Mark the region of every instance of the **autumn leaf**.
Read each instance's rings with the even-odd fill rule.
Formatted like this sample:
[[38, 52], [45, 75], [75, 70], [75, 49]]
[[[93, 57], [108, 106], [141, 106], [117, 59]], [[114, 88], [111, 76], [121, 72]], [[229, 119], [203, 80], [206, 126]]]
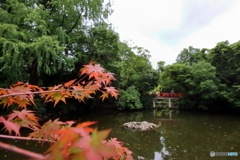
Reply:
[[77, 122], [76, 120], [70, 120], [72, 121], [68, 121], [64, 122], [66, 125], [70, 127], [71, 126]]
[[[86, 132], [89, 133], [95, 131], [91, 128], [89, 128], [89, 126], [97, 123], [96, 121], [93, 121], [89, 122], [84, 122], [79, 124], [74, 128], [77, 128], [73, 130], [76, 130], [74, 131], [81, 134], [85, 133], [80, 130], [78, 129], [82, 129]], [[82, 136], [84, 136], [83, 134]]]
[[62, 92], [55, 92], [54, 97], [53, 95], [54, 102], [54, 106], [56, 106], [56, 104], [60, 101], [64, 101], [62, 102], [66, 103], [65, 98], [68, 97], [67, 95]]
[[3, 123], [5, 127], [4, 127], [9, 133], [10, 134], [13, 132], [11, 131], [15, 132], [15, 134], [20, 136], [20, 131], [19, 133], [20, 127], [20, 125], [13, 123], [7, 120], [3, 117], [1, 115], [0, 119], [0, 123], [1, 121]]
[[8, 94], [7, 90], [5, 89], [0, 89], [0, 95], [4, 95]]
[[24, 85], [25, 83], [19, 81], [15, 84], [14, 84], [10, 86], [15, 86]]
[[9, 115], [8, 114], [8, 119], [9, 121], [14, 119], [14, 118], [18, 117], [23, 120], [23, 118], [24, 120], [26, 116], [27, 117], [29, 115], [35, 115], [31, 113], [35, 111], [33, 111], [24, 109], [21, 111], [17, 111], [13, 110], [14, 113], [13, 113]]
[[73, 80], [68, 81], [70, 82], [64, 83], [64, 87], [68, 87], [72, 85], [76, 80], [77, 79], [73, 79]]
[[95, 61], [91, 61], [88, 65], [83, 65], [84, 67], [81, 71], [81, 72], [80, 76], [84, 74], [88, 74], [88, 70], [89, 70], [88, 66], [93, 66], [96, 62]]
[[103, 102], [105, 98], [108, 98], [108, 93], [104, 92], [100, 97], [100, 99], [101, 97]]
[[108, 85], [112, 80], [116, 80], [114, 77], [115, 74], [110, 72], [108, 72], [103, 74], [102, 75], [102, 79], [106, 80], [105, 81], [104, 85], [105, 84]]
[[56, 90], [61, 89], [62, 85], [56, 85], [53, 87], [48, 87], [48, 90], [54, 90], [52, 91]]
[[[57, 141], [48, 150], [49, 158], [58, 160], [59, 159], [71, 159], [75, 160], [80, 159], [87, 159], [99, 160], [111, 158], [115, 159], [117, 157], [120, 159], [132, 160], [131, 153], [127, 148], [123, 147], [123, 143], [114, 138], [109, 141], [105, 140], [112, 129], [100, 131], [89, 127], [97, 122], [86, 122], [78, 124], [75, 128], [71, 126], [76, 122], [72, 121], [62, 122], [57, 119], [53, 121], [49, 119], [43, 126], [39, 126], [38, 119], [32, 111], [24, 109], [21, 111], [16, 111], [8, 116], [7, 121], [4, 117], [0, 117], [0, 121], [5, 125], [5, 129], [10, 133], [14, 132], [16, 135], [20, 135], [19, 131], [20, 127], [28, 127], [35, 131], [28, 136], [36, 138], [41, 138], [45, 140], [53, 140]], [[76, 82], [76, 78], [67, 82], [53, 87], [48, 87], [46, 91], [40, 87], [21, 82], [17, 82], [16, 84], [10, 86], [10, 89], [0, 89], [0, 105], [9, 106], [14, 103], [16, 103], [21, 107], [26, 107], [30, 104], [34, 104], [34, 95], [38, 94], [45, 99], [45, 102], [54, 102], [54, 106], [60, 101], [66, 102], [66, 98], [71, 98], [73, 97], [81, 101], [83, 101], [88, 98], [93, 98], [90, 96], [98, 91], [102, 92], [101, 99], [103, 100], [111, 96], [115, 97], [117, 100], [118, 92], [114, 87], [108, 87], [112, 80], [115, 80], [113, 73], [109, 72], [106, 73], [104, 68], [94, 62], [90, 62], [88, 65], [84, 65], [80, 75], [84, 75], [82, 79]], [[88, 81], [84, 78], [88, 76]]]
[[28, 136], [31, 136], [29, 137], [40, 138], [54, 140], [58, 140], [56, 139], [60, 138], [53, 133], [61, 129], [61, 125], [64, 125], [65, 123], [61, 121], [58, 120], [60, 119], [55, 119], [54, 121], [50, 120], [45, 123], [40, 129], [36, 130]]
[[117, 91], [114, 87], [107, 87], [103, 88], [107, 91], [105, 92], [108, 93], [113, 97], [115, 97], [116, 100], [119, 94], [117, 93], [118, 89]]
[[107, 141], [107, 144], [114, 146], [117, 153], [117, 155], [112, 158], [115, 159], [120, 159], [133, 160], [132, 153], [129, 149], [128, 151], [128, 148], [124, 147], [123, 146], [124, 143], [120, 141], [117, 140], [117, 138], [111, 138], [111, 139]]
[[93, 77], [94, 77], [97, 81], [99, 77], [104, 73], [105, 69], [100, 66], [100, 64], [98, 64], [92, 65], [96, 62], [90, 62], [89, 65], [83, 65], [84, 67], [82, 70], [80, 75], [86, 74], [89, 75], [89, 79]]
[[67, 127], [69, 128], [66, 128], [53, 132], [54, 134], [59, 135], [59, 139], [57, 143], [53, 144], [45, 153], [48, 153], [56, 149], [57, 148], [61, 148], [59, 152], [62, 156], [69, 156], [71, 153], [72, 152], [68, 149], [70, 149], [72, 145], [69, 144], [72, 144], [80, 138], [78, 134], [73, 131], [71, 127]]
[[21, 100], [16, 100], [13, 102], [17, 103], [20, 108], [27, 108], [27, 105], [31, 105], [31, 103], [29, 103], [29, 100], [25, 99]]
[[116, 152], [115, 152], [113, 147], [105, 144], [104, 141], [110, 133], [111, 129], [106, 130], [100, 131], [99, 132], [96, 130], [92, 133], [92, 137], [89, 135], [83, 136], [81, 140], [75, 145], [80, 146], [83, 150], [87, 159], [102, 160], [104, 156], [104, 158], [109, 158], [116, 155]]
[[92, 121], [90, 122], [84, 122], [77, 125], [76, 128], [79, 128], [84, 127], [82, 128], [90, 126], [97, 123], [97, 121]]
[[0, 104], [3, 104], [4, 107], [8, 107], [15, 102], [15, 101], [12, 96], [8, 96], [10, 97], [4, 97], [0, 99]]
[[99, 65], [101, 64], [96, 64], [94, 65], [86, 65], [84, 66], [88, 68], [88, 70], [87, 74], [90, 74], [95, 72], [96, 73], [102, 73], [106, 70]]
[[115, 146], [117, 148], [121, 148], [123, 144], [124, 143], [117, 140], [119, 139], [115, 138], [110, 138], [112, 139], [108, 140], [108, 142]]
[[19, 111], [13, 111], [14, 113], [8, 115], [8, 119], [6, 120], [14, 122], [18, 124], [22, 127], [30, 128], [31, 129], [35, 129], [37, 125], [38, 126], [39, 126], [38, 122], [38, 118], [31, 112], [35, 112], [34, 111], [23, 109], [25, 110]]
[[[60, 137], [59, 141], [47, 150], [46, 153], [52, 151], [57, 146], [61, 148], [60, 154], [67, 156], [66, 155], [72, 154], [73, 150], [74, 151], [76, 150], [72, 148], [76, 148], [75, 142], [79, 141], [81, 137], [89, 136], [89, 133], [94, 131], [93, 130], [92, 128], [88, 128], [89, 126], [94, 124], [98, 122], [84, 122], [79, 124], [75, 127], [71, 127], [65, 128], [54, 132], [52, 133], [60, 135]], [[68, 121], [64, 123], [66, 124], [73, 123], [72, 121]], [[75, 144], [73, 145], [68, 145], [70, 144]]]
[[29, 88], [34, 91], [42, 91], [44, 90], [40, 87], [35, 85], [28, 85]]
[[65, 93], [67, 92], [50, 92], [52, 93], [48, 93], [50, 94], [46, 97], [45, 102], [54, 102], [54, 108], [59, 101], [64, 101], [62, 102], [66, 103], [65, 99], [68, 97], [70, 97]]
[[[34, 98], [34, 93], [33, 95], [32, 90], [35, 90], [37, 88], [41, 90], [40, 88], [36, 86], [30, 85], [20, 82], [17, 83], [12, 85], [11, 84], [10, 89], [5, 90], [8, 92], [9, 96], [11, 96], [12, 99], [7, 99], [9, 100], [7, 104], [8, 106], [12, 104], [12, 102], [17, 103], [19, 106], [20, 107], [26, 108], [27, 105], [31, 105], [31, 104], [35, 105], [33, 98]], [[6, 103], [3, 104], [6, 105]], [[6, 99], [5, 100], [6, 102]]]
[[83, 85], [82, 87], [79, 83], [77, 86], [73, 86], [73, 90], [74, 89], [71, 93], [72, 93], [72, 97], [74, 97], [74, 98], [79, 100], [80, 101], [84, 101], [85, 98], [91, 98], [91, 94], [95, 93], [94, 89], [92, 88], [88, 88], [88, 85], [83, 88]]

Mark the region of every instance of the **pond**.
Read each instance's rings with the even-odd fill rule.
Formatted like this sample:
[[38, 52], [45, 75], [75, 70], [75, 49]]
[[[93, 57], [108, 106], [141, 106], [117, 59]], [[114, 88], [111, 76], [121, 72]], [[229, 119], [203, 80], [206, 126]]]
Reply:
[[[66, 119], [73, 119], [81, 121], [98, 121], [98, 125], [95, 125], [99, 130], [111, 128], [113, 129], [109, 137], [118, 137], [120, 141], [125, 142], [125, 146], [133, 152], [133, 156], [135, 160], [179, 160], [189, 160], [226, 159], [240, 159], [240, 154], [236, 157], [228, 157], [224, 156], [220, 157], [210, 157], [210, 151], [219, 152], [240, 152], [240, 117], [235, 115], [215, 114], [206, 113], [186, 112], [175, 110], [170, 111], [165, 109], [166, 110], [155, 110], [133, 111], [120, 111], [104, 110], [85, 113], [80, 113], [63, 118]], [[155, 130], [140, 132], [133, 132], [122, 127], [123, 123], [129, 122], [132, 121], [149, 121], [161, 126]], [[25, 141], [10, 142], [15, 145], [23, 145], [33, 151], [41, 153], [47, 146], [41, 148], [36, 142], [28, 142], [27, 146]], [[7, 160], [17, 160], [18, 155], [14, 154], [7, 154], [5, 150], [1, 149], [0, 152], [0, 159]], [[19, 159], [23, 159], [21, 156]]]

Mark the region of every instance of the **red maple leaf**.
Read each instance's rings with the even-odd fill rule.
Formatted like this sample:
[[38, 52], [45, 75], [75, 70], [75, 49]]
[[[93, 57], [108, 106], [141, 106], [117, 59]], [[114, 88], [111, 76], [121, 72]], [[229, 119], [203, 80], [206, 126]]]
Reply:
[[74, 80], [70, 80], [69, 82], [64, 83], [64, 87], [68, 87], [72, 85], [76, 80], [77, 79], [72, 79]]
[[30, 137], [41, 138], [46, 139], [50, 139], [57, 140], [59, 137], [55, 134], [53, 133], [61, 129], [61, 126], [65, 124], [64, 122], [60, 121], [58, 120], [60, 119], [55, 119], [54, 121], [50, 120], [45, 123], [40, 129], [36, 129], [34, 132], [29, 135]]
[[114, 88], [116, 87], [105, 87], [104, 89], [105, 89], [107, 94], [108, 92], [111, 96], [116, 98], [116, 100], [119, 94], [117, 92], [119, 91]]
[[109, 158], [115, 156], [116, 154], [113, 147], [108, 145], [104, 143], [104, 141], [107, 137], [111, 130], [112, 129], [107, 129], [109, 130], [98, 131], [94, 130], [94, 131], [92, 134], [92, 136], [88, 135], [86, 135], [77, 143], [74, 145], [81, 147], [85, 153], [86, 159], [101, 160], [104, 158]]
[[24, 119], [28, 116], [31, 115], [35, 116], [34, 115], [32, 112], [35, 112], [33, 111], [24, 109], [21, 111], [17, 111], [13, 110], [14, 113], [13, 113], [9, 115], [8, 114], [8, 119], [9, 121], [12, 120], [17, 117], [23, 120]]
[[86, 74], [89, 75], [89, 79], [93, 77], [97, 80], [99, 76], [100, 76], [104, 73], [105, 69], [100, 66], [100, 64], [98, 64], [92, 65], [96, 62], [90, 62], [89, 65], [84, 65], [84, 68], [82, 70], [80, 75]]
[[7, 120], [3, 117], [1, 115], [0, 119], [0, 123], [1, 122], [4, 124], [5, 128], [9, 133], [10, 134], [13, 132], [11, 131], [15, 132], [15, 134], [20, 136], [20, 131], [19, 133], [20, 127], [20, 125], [13, 123]]

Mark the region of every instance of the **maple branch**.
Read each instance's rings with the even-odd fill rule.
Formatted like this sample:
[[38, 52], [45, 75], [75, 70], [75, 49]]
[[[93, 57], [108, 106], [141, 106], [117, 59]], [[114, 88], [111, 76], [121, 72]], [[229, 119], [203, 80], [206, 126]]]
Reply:
[[1, 95], [0, 98], [2, 98], [12, 96], [21, 95], [36, 94], [44, 93], [57, 92], [72, 91], [84, 91], [95, 90], [93, 89], [74, 89], [76, 90], [72, 89], [66, 89], [62, 90], [58, 90], [46, 91], [40, 91], [30, 92], [20, 93], [16, 93]]
[[[89, 75], [85, 74], [83, 77], [74, 83], [72, 84], [75, 85], [79, 83], [85, 78]], [[69, 85], [68, 89], [70, 87]]]
[[23, 140], [29, 140], [38, 141], [42, 141], [47, 142], [56, 143], [56, 141], [54, 141], [46, 139], [33, 138], [25, 137], [19, 137], [15, 136], [3, 135], [0, 134], [0, 138], [16, 139]]
[[30, 157], [36, 159], [44, 159], [47, 157], [45, 156], [44, 155], [33, 152], [17, 147], [13, 145], [5, 144], [7, 143], [0, 142], [0, 148], [3, 148], [10, 151], [24, 155], [28, 157]]

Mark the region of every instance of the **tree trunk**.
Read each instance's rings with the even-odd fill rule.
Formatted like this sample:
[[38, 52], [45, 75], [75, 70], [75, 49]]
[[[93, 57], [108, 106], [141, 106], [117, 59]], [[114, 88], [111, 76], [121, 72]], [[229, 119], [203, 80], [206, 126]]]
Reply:
[[30, 70], [29, 84], [36, 85], [38, 85], [38, 80], [37, 65], [37, 59], [35, 59], [32, 63]]

